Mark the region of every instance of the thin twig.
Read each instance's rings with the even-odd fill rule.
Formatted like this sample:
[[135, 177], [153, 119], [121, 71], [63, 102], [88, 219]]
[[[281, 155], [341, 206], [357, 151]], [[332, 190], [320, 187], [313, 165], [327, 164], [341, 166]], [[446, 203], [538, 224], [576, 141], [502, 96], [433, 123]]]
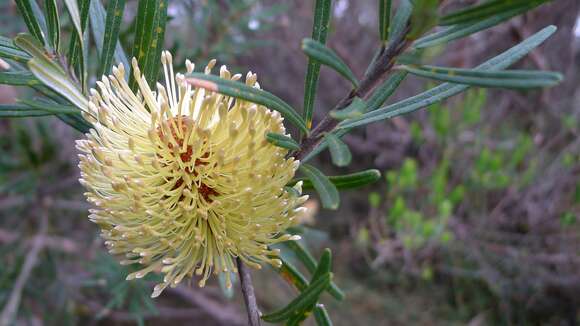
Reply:
[[245, 304], [247, 309], [249, 325], [252, 326], [261, 326], [261, 313], [258, 308], [255, 294], [254, 289], [252, 283], [250, 271], [248, 269], [243, 263], [241, 259], [238, 256], [237, 261], [238, 271], [240, 278], [240, 282]]

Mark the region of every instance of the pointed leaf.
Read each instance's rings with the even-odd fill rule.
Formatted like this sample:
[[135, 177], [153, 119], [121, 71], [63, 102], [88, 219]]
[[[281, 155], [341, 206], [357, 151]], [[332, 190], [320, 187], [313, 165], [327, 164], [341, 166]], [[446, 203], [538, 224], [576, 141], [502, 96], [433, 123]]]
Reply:
[[304, 291], [284, 308], [276, 312], [262, 316], [262, 320], [273, 323], [283, 321], [293, 316], [297, 312], [311, 305], [312, 303], [317, 301], [320, 295], [329, 285], [332, 277], [331, 274], [327, 273], [308, 286]]
[[470, 7], [453, 12], [442, 17], [440, 21], [440, 25], [449, 25], [465, 23], [471, 23], [485, 19], [511, 10], [525, 8], [528, 10], [552, 0], [491, 0]]
[[[69, 65], [75, 68], [76, 73], [83, 79], [83, 84], [85, 83], [84, 79], [85, 80], [87, 60], [88, 52], [87, 54], [88, 47], [83, 46], [87, 42], [84, 38], [88, 38], [87, 29], [88, 18], [89, 12], [89, 7], [91, 4], [91, 0], [78, 0], [80, 5], [80, 22], [83, 33], [83, 38], [81, 39], [77, 37], [71, 37], [70, 40], [68, 53]], [[93, 2], [97, 2], [99, 0], [92, 0]]]
[[548, 87], [553, 86], [561, 82], [563, 78], [561, 74], [553, 72], [521, 70], [489, 71], [482, 71], [471, 69], [448, 68], [429, 66], [420, 66], [416, 67], [406, 66], [403, 69], [415, 75], [436, 80], [481, 87], [500, 88], [527, 88]]
[[0, 118], [13, 118], [26, 117], [47, 116], [52, 114], [52, 113], [41, 110], [35, 109], [23, 104], [0, 104]]
[[[155, 85], [158, 75], [160, 64], [160, 57], [163, 44], [165, 29], [167, 18], [167, 0], [143, 0], [138, 3], [137, 16], [135, 28], [136, 32], [133, 47], [132, 55], [137, 61], [142, 70], [142, 72], [149, 85]], [[129, 83], [132, 89], [136, 89], [137, 84], [132, 73], [131, 73]]]
[[280, 147], [291, 150], [296, 150], [300, 149], [300, 145], [294, 140], [289, 136], [276, 133], [270, 133], [270, 132], [266, 134], [266, 139], [271, 143], [279, 147]]
[[326, 309], [325, 309], [324, 305], [318, 303], [314, 309], [314, 315], [316, 322], [318, 326], [332, 326], [333, 324]]
[[56, 53], [59, 49], [60, 39], [60, 26], [58, 10], [56, 0], [44, 0], [47, 20], [48, 35], [48, 39], [52, 48], [53, 48]]
[[[358, 118], [347, 120], [340, 124], [339, 128], [343, 129], [355, 127], [409, 113], [432, 104], [459, 93], [469, 88], [470, 86], [445, 83], [427, 91], [402, 101], [365, 114]], [[532, 50], [538, 46], [556, 31], [556, 26], [548, 26], [525, 40], [519, 44], [480, 65], [475, 69], [484, 70], [501, 70], [506, 68], [522, 58]]]
[[[314, 273], [317, 268], [317, 262], [304, 245], [299, 241], [288, 241], [283, 244], [290, 249], [302, 263], [310, 273]], [[334, 298], [340, 301], [344, 299], [345, 293], [332, 281], [328, 291]]]
[[536, 5], [530, 5], [528, 6], [523, 6], [503, 12], [485, 19], [474, 22], [468, 22], [447, 27], [440, 31], [422, 37], [414, 42], [414, 49], [421, 49], [447, 43], [453, 40], [468, 36], [497, 25], [529, 10]]
[[81, 19], [80, 12], [78, 7], [77, 0], [64, 0], [65, 3], [70, 16], [73, 23], [74, 28], [76, 32], [77, 36], [81, 42], [81, 49], [82, 47], [83, 33], [83, 29], [81, 26]]
[[108, 3], [105, 30], [103, 37], [102, 48], [100, 58], [100, 62], [98, 76], [107, 75], [110, 73], [112, 65], [114, 64], [113, 59], [118, 41], [118, 37], [125, 7], [125, 0], [110, 0]]
[[324, 174], [314, 167], [307, 164], [302, 164], [299, 169], [311, 182], [318, 193], [322, 202], [323, 207], [329, 209], [337, 209], [340, 201], [339, 194], [336, 188]]
[[34, 75], [27, 71], [9, 71], [7, 72], [0, 72], [0, 84], [18, 86], [31, 86], [40, 85], [40, 82]]
[[15, 0], [17, 6], [19, 11], [23, 18], [31, 35], [38, 41], [44, 44], [45, 42], [45, 38], [38, 19], [33, 6], [37, 5], [34, 0]]
[[302, 42], [302, 50], [312, 59], [333, 69], [341, 75], [350, 81], [354, 87], [358, 87], [358, 81], [353, 73], [350, 69], [338, 55], [328, 48], [323, 44], [312, 39], [305, 38]]
[[404, 79], [406, 77], [407, 73], [403, 71], [397, 71], [390, 75], [388, 79], [384, 81], [381, 85], [377, 87], [371, 96], [367, 101], [367, 112], [373, 111], [377, 109], [386, 102], [389, 97], [394, 93]]
[[[304, 117], [308, 129], [312, 128], [312, 121], [314, 106], [320, 69], [320, 64], [312, 59], [309, 59], [305, 81], [304, 108]], [[331, 12], [331, 0], [315, 0], [313, 29], [311, 38], [325, 45], [330, 24]]]
[[[91, 0], [89, 13], [91, 25], [91, 30], [94, 37], [96, 46], [98, 53], [103, 53], [104, 40], [103, 36], [105, 32], [106, 26], [106, 13], [105, 9], [100, 0]], [[126, 54], [122, 47], [121, 43], [117, 39], [115, 47], [113, 62], [114, 65], [118, 65], [120, 62], [128, 70], [130, 66]]]
[[[377, 181], [380, 179], [381, 175], [379, 171], [375, 169], [371, 169], [363, 171], [350, 174], [343, 175], [337, 176], [330, 176], [329, 179], [336, 187], [338, 189], [353, 189], [368, 185]], [[303, 181], [302, 188], [306, 190], [314, 188], [310, 180], [302, 178], [298, 178], [300, 179], [295, 179], [296, 182]]]
[[398, 39], [405, 30], [406, 29], [413, 11], [413, 5], [410, 0], [401, 0], [397, 9], [391, 25], [390, 36], [391, 40]]
[[295, 287], [299, 292], [301, 292], [308, 287], [309, 283], [304, 275], [302, 275], [294, 265], [282, 257], [279, 257], [282, 262], [282, 266], [279, 268], [274, 268], [282, 277], [284, 279], [289, 283]]
[[379, 0], [379, 12], [378, 10], [379, 18], [379, 33], [381, 41], [387, 42], [389, 34], [390, 20], [392, 0]]
[[25, 63], [31, 58], [29, 54], [16, 47], [16, 46], [11, 39], [4, 37], [0, 36], [0, 57], [16, 61], [16, 62]]
[[307, 131], [305, 123], [292, 107], [276, 96], [263, 90], [249, 86], [241, 82], [223, 79], [218, 76], [201, 73], [193, 73], [188, 75], [187, 82], [194, 86], [199, 87], [240, 99], [265, 106], [270, 109], [278, 111], [284, 117], [297, 126], [303, 131]]
[[349, 165], [352, 159], [352, 155], [347, 145], [343, 142], [335, 135], [331, 133], [329, 133], [324, 137], [328, 143], [331, 156], [333, 164], [339, 167], [343, 167]]

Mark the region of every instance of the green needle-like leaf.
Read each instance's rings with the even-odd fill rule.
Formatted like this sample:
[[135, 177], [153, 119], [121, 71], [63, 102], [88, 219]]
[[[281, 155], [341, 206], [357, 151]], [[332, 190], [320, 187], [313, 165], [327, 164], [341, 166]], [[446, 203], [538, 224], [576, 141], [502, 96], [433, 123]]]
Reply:
[[53, 114], [46, 111], [35, 109], [23, 104], [0, 104], [0, 118], [14, 118], [25, 117], [48, 116]]
[[[102, 53], [104, 45], [104, 35], [106, 27], [106, 12], [100, 0], [91, 0], [89, 13], [90, 13], [91, 28], [92, 34], [94, 37], [97, 50], [98, 53]], [[130, 66], [126, 55], [120, 43], [117, 39], [115, 46], [114, 56], [113, 60], [113, 64], [117, 64], [122, 63], [125, 68], [129, 70]]]
[[[320, 69], [320, 64], [313, 59], [309, 59], [305, 81], [304, 108], [304, 117], [308, 129], [312, 128], [312, 120], [315, 100]], [[330, 24], [331, 12], [331, 0], [315, 0], [313, 29], [311, 38], [325, 45]]]
[[358, 87], [358, 81], [354, 74], [342, 59], [333, 51], [325, 46], [325, 45], [312, 39], [307, 39], [302, 40], [302, 50], [312, 59], [333, 69], [341, 75], [350, 81], [354, 87]]
[[48, 36], [49, 41], [52, 48], [57, 52], [59, 51], [60, 39], [60, 27], [58, 9], [57, 5], [56, 0], [45, 0], [45, 8], [47, 20]]
[[16, 47], [11, 39], [4, 37], [0, 36], [0, 57], [16, 61], [21, 63], [25, 63], [32, 58], [30, 55]]
[[97, 76], [107, 75], [109, 74], [114, 63], [113, 59], [118, 41], [119, 32], [125, 6], [125, 0], [109, 0], [107, 8], [107, 13], [101, 53], [99, 70]]
[[[368, 185], [377, 181], [380, 179], [381, 175], [379, 171], [375, 169], [371, 169], [363, 171], [339, 176], [330, 176], [329, 179], [336, 187], [338, 189], [344, 190], [347, 189], [353, 189]], [[303, 182], [302, 188], [306, 190], [315, 188], [310, 180], [304, 178], [300, 178], [295, 180], [294, 185], [298, 180]]]
[[337, 209], [340, 201], [339, 194], [337, 189], [324, 174], [314, 167], [307, 164], [302, 164], [299, 169], [311, 182], [318, 193], [320, 197], [323, 207], [329, 209]]
[[[449, 97], [457, 94], [469, 88], [469, 85], [461, 85], [445, 83], [427, 91], [402, 101], [365, 114], [358, 118], [347, 120], [340, 124], [339, 128], [344, 129], [351, 128], [409, 113], [432, 104], [443, 100]], [[491, 70], [501, 70], [508, 67], [523, 57], [546, 40], [550, 36], [556, 31], [556, 26], [548, 26], [525, 40], [519, 44], [475, 68], [482, 71]]]
[[288, 104], [274, 95], [266, 91], [249, 86], [241, 82], [223, 79], [218, 76], [201, 73], [193, 73], [188, 75], [187, 82], [197, 87], [203, 88], [233, 97], [266, 106], [268, 108], [280, 112], [282, 116], [305, 132], [307, 131], [306, 125], [298, 113]]
[[267, 133], [266, 135], [266, 139], [271, 143], [279, 147], [280, 147], [291, 150], [296, 150], [300, 149], [300, 145], [294, 140], [291, 137], [284, 135], [276, 133]]
[[0, 72], [0, 84], [10, 85], [17, 86], [33, 86], [40, 85], [40, 82], [34, 75], [27, 71], [10, 71], [6, 72]]
[[294, 286], [297, 290], [301, 292], [308, 287], [309, 283], [304, 275], [302, 275], [294, 265], [282, 257], [279, 258], [282, 262], [282, 266], [274, 269], [289, 283]]
[[527, 6], [523, 6], [497, 14], [488, 18], [474, 22], [469, 22], [450, 26], [440, 31], [422, 37], [414, 42], [414, 48], [419, 49], [430, 47], [450, 42], [450, 41], [474, 34], [478, 32], [497, 25], [529, 10], [536, 5], [529, 5]]
[[367, 101], [367, 106], [366, 111], [368, 112], [373, 111], [377, 109], [387, 101], [389, 97], [393, 94], [407, 75], [407, 73], [403, 71], [397, 71], [390, 75], [388, 79], [383, 82], [380, 86], [378, 86], [371, 96]]
[[440, 21], [440, 25], [451, 25], [465, 23], [471, 23], [485, 19], [512, 10], [526, 8], [525, 10], [528, 10], [552, 0], [491, 0], [467, 8], [456, 11], [442, 17]]
[[352, 155], [347, 145], [343, 142], [335, 135], [331, 133], [327, 133], [325, 138], [328, 143], [332, 161], [335, 165], [339, 167], [343, 167], [349, 165], [352, 159]]
[[378, 13], [379, 17], [379, 32], [380, 38], [383, 43], [387, 42], [389, 35], [390, 20], [392, 0], [379, 0], [379, 9]]
[[332, 326], [333, 324], [326, 309], [325, 309], [324, 305], [318, 303], [314, 309], [314, 314], [315, 320], [318, 326]]
[[24, 20], [30, 34], [38, 41], [44, 44], [46, 41], [37, 16], [33, 8], [34, 5], [38, 5], [32, 0], [15, 0], [18, 9]]
[[500, 71], [482, 71], [471, 69], [448, 68], [428, 66], [423, 66], [415, 67], [405, 66], [404, 69], [412, 74], [419, 76], [436, 80], [482, 87], [495, 88], [525, 88], [548, 87], [553, 86], [561, 82], [563, 78], [560, 73], [540, 71], [512, 70]]
[[[69, 62], [71, 67], [74, 67], [75, 71], [81, 78], [83, 83], [83, 87], [86, 86], [86, 69], [88, 58], [88, 46], [83, 46], [88, 40], [87, 33], [86, 33], [90, 6], [91, 0], [78, 0], [80, 7], [80, 22], [83, 33], [83, 38], [81, 39], [77, 37], [71, 37], [69, 45], [68, 56]], [[92, 0], [94, 2], [99, 0]]]
[[393, 18], [390, 29], [389, 37], [393, 40], [398, 39], [405, 30], [410, 19], [411, 15], [413, 11], [413, 5], [410, 0], [401, 0]]
[[333, 274], [327, 273], [308, 286], [304, 291], [284, 308], [276, 312], [262, 316], [263, 321], [274, 323], [283, 321], [293, 316], [297, 312], [303, 310], [317, 301], [320, 295], [329, 285]]
[[[160, 57], [163, 45], [165, 31], [165, 27], [167, 20], [167, 0], [141, 0], [137, 10], [136, 30], [135, 39], [133, 46], [132, 56], [136, 58], [144, 76], [149, 85], [155, 85], [157, 79], [160, 66]], [[132, 73], [130, 79], [130, 85], [132, 89], [136, 89], [137, 84]]]
[[[297, 241], [288, 241], [283, 244], [291, 250], [302, 263], [310, 273], [314, 273], [317, 268], [317, 262], [304, 245]], [[336, 300], [343, 300], [345, 295], [343, 291], [332, 281], [328, 291]]]

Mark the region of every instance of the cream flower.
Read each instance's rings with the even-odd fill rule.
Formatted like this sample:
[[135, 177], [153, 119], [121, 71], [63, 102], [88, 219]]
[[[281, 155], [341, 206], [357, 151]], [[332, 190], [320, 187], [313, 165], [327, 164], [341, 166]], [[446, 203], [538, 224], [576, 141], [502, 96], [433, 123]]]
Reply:
[[[81, 182], [88, 190], [85, 197], [97, 207], [90, 210], [89, 219], [100, 226], [105, 243], [111, 254], [125, 256], [120, 264], [141, 264], [140, 270], [127, 276], [127, 280], [143, 277], [150, 272], [164, 273], [164, 282], [155, 286], [152, 297], [158, 296], [168, 285], [175, 286], [185, 277], [200, 275], [199, 285], [204, 286], [210, 274], [224, 272], [230, 287], [230, 272], [236, 272], [235, 257], [239, 257], [248, 265], [258, 268], [264, 263], [280, 266], [279, 251], [268, 248], [271, 244], [300, 238], [281, 234], [288, 227], [296, 223], [296, 217], [304, 212], [303, 204], [308, 196], [296, 196], [302, 191], [299, 183], [293, 189], [284, 188], [294, 175], [299, 163], [292, 158], [286, 159], [287, 150], [270, 144], [265, 138], [266, 132], [285, 133], [280, 114], [265, 107], [188, 85], [183, 74], [174, 75], [171, 55], [164, 51], [161, 59], [165, 77], [165, 85], [157, 84], [156, 92], [152, 91], [133, 59], [133, 73], [140, 91], [134, 94], [125, 80], [125, 71], [122, 65], [113, 69], [113, 75], [96, 82], [99, 90], [92, 90], [86, 116], [95, 126], [77, 145], [80, 155]], [[223, 65], [219, 71], [222, 78], [238, 80], [242, 75], [232, 75]], [[249, 72], [246, 77], [246, 84], [259, 88], [256, 75]], [[208, 75], [215, 63], [213, 59], [204, 70]], [[187, 73], [194, 71], [194, 65], [186, 61]]]

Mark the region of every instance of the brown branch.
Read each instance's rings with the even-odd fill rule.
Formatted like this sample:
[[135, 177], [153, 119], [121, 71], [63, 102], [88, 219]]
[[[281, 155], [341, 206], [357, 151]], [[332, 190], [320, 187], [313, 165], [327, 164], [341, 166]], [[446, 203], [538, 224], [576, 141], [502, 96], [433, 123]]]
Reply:
[[261, 326], [261, 313], [257, 305], [256, 298], [253, 287], [250, 272], [247, 267], [243, 264], [242, 260], [238, 256], [237, 261], [238, 271], [240, 278], [240, 282], [245, 304], [247, 309], [248, 317], [248, 321], [250, 326]]
[[[397, 57], [401, 54], [411, 45], [412, 41], [406, 37], [410, 27], [408, 25], [404, 32], [390, 43], [388, 47], [381, 52], [375, 61], [371, 63], [367, 71], [358, 88], [353, 90], [338, 103], [333, 110], [340, 110], [346, 108], [352, 101], [356, 97], [365, 99], [370, 95], [379, 82], [385, 78], [392, 69], [395, 63]], [[293, 155], [297, 160], [301, 160], [319, 145], [322, 140], [324, 134], [331, 131], [338, 125], [339, 121], [327, 115], [311, 132], [309, 136], [302, 141], [300, 150], [296, 151]]]

